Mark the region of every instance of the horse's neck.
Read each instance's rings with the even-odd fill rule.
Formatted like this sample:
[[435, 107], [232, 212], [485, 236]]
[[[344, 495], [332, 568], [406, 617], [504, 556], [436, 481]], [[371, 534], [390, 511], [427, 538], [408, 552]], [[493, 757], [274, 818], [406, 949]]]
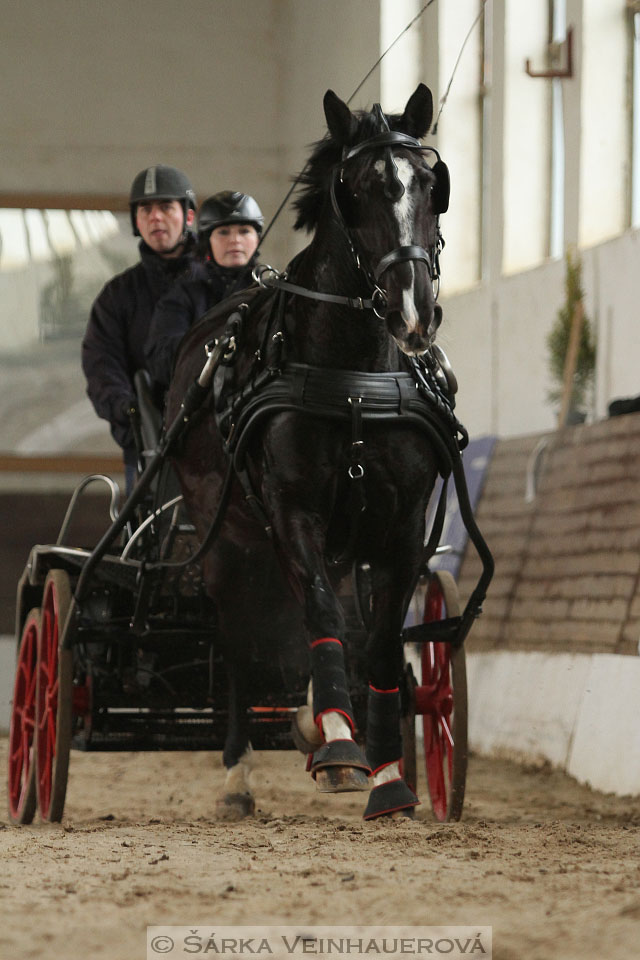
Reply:
[[[398, 352], [394, 342], [388, 333], [385, 322], [374, 315], [371, 310], [363, 311], [344, 306], [294, 296], [288, 314], [288, 339], [292, 353], [291, 359], [314, 365], [366, 371], [381, 371], [398, 368]], [[295, 282], [317, 292], [350, 297], [370, 298], [372, 292], [363, 274], [359, 271], [343, 238], [334, 234], [323, 238], [317, 235], [300, 259], [295, 275]]]

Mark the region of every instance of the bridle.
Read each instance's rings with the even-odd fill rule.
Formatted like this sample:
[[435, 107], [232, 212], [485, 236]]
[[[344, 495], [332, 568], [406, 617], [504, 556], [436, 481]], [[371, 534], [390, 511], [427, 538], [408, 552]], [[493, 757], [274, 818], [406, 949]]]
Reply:
[[421, 261], [426, 264], [436, 301], [439, 291], [440, 279], [439, 254], [444, 244], [439, 226], [439, 217], [436, 213], [436, 239], [429, 251], [417, 244], [399, 246], [383, 256], [373, 268], [368, 266], [358, 252], [356, 241], [345, 219], [336, 194], [337, 183], [344, 183], [343, 174], [345, 164], [367, 151], [381, 149], [385, 151], [385, 196], [394, 201], [401, 199], [405, 189], [398, 175], [392, 149], [400, 147], [418, 152], [432, 152], [440, 162], [440, 155], [435, 148], [422, 145], [419, 140], [404, 133], [391, 130], [379, 104], [375, 104], [373, 110], [377, 120], [379, 132], [352, 147], [344, 147], [340, 162], [334, 165], [329, 192], [334, 217], [346, 241], [356, 267], [364, 276], [372, 291], [369, 298], [351, 297], [311, 290], [290, 282], [286, 273], [281, 273], [267, 264], [258, 265], [253, 272], [254, 279], [263, 287], [273, 287], [315, 300], [344, 305], [361, 310], [371, 309], [379, 319], [386, 319], [387, 297], [386, 292], [380, 284], [381, 278], [390, 267], [398, 263], [412, 261]]

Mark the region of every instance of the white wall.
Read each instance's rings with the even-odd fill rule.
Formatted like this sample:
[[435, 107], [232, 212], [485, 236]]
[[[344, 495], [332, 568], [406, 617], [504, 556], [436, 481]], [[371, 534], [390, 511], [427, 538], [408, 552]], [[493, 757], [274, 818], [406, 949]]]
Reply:
[[[249, 177], [253, 184], [275, 168], [274, 131], [277, 112], [275, 57], [263, 55], [274, 50], [274, 3], [262, 0], [262, 16], [256, 16], [256, 4], [240, 0], [186, 0], [178, 5], [168, 0], [112, 0], [102, 3], [91, 0], [19, 4], [5, 0], [0, 5], [3, 27], [3, 84], [2, 139], [4, 155], [2, 174], [4, 190], [42, 190], [120, 193], [129, 182], [130, 174], [159, 156], [188, 169], [202, 194], [233, 174]], [[248, 101], [257, 104], [250, 112], [240, 106]]]
[[547, 761], [594, 789], [623, 796], [640, 794], [640, 740], [637, 721], [637, 704], [640, 691], [640, 661], [635, 657], [617, 655], [559, 654], [502, 651], [467, 655], [469, 695], [469, 738], [471, 749], [483, 754], [506, 756], [517, 760], [537, 763]]
[[[564, 300], [564, 262], [549, 261], [536, 268], [495, 282], [490, 288], [485, 287], [443, 299], [445, 319], [438, 335], [460, 382], [457, 412], [464, 425], [475, 435], [486, 433], [510, 436], [554, 429], [557, 415], [545, 399], [549, 384], [546, 337]], [[586, 313], [594, 325], [598, 346], [595, 417], [606, 417], [608, 404], [612, 398], [640, 395], [640, 336], [638, 332], [638, 305], [640, 301], [640, 230], [629, 230], [610, 241], [582, 250]]]
[[[380, 3], [369, 0], [221, 0], [63, 0], [53, 2], [0, 0], [2, 105], [0, 112], [0, 193], [73, 193], [126, 195], [135, 172], [156, 161], [181, 166], [190, 176], [200, 199], [222, 188], [238, 188], [255, 195], [268, 218], [274, 213], [306, 155], [306, 145], [323, 134], [322, 96], [329, 85], [346, 99], [379, 54]], [[286, 216], [274, 231], [267, 252], [281, 267], [292, 243]], [[361, 106], [379, 97], [377, 72], [354, 105]]]
[[504, 278], [492, 285], [443, 299], [444, 318], [439, 337], [456, 373], [460, 386], [456, 413], [472, 435], [493, 434], [504, 436], [523, 434], [552, 428], [555, 423], [553, 411], [544, 401], [548, 387], [545, 338], [562, 299], [563, 268], [561, 263], [550, 263], [545, 266]]

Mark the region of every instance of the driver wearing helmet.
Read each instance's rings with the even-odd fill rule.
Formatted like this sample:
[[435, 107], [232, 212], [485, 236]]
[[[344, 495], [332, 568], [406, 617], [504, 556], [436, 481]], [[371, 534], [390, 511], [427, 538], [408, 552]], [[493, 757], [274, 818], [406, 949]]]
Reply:
[[99, 417], [110, 421], [112, 436], [122, 448], [129, 492], [135, 475], [136, 453], [129, 412], [135, 401], [134, 374], [146, 366], [144, 349], [155, 304], [179, 277], [189, 271], [195, 252], [195, 239], [190, 229], [195, 217], [196, 200], [194, 191], [186, 175], [176, 168], [159, 164], [142, 170], [132, 182], [129, 203], [134, 236], [140, 236], [140, 261], [107, 283], [93, 304], [82, 346], [82, 366], [87, 382], [87, 393]]
[[156, 383], [165, 389], [170, 382], [175, 355], [180, 341], [192, 324], [223, 299], [248, 286], [252, 281], [251, 273], [257, 258], [257, 252], [264, 221], [260, 208], [252, 196], [238, 192], [222, 191], [206, 199], [200, 208], [197, 225], [199, 255], [203, 259], [193, 263], [188, 277], [176, 283], [158, 303], [154, 312], [146, 348], [146, 365]]

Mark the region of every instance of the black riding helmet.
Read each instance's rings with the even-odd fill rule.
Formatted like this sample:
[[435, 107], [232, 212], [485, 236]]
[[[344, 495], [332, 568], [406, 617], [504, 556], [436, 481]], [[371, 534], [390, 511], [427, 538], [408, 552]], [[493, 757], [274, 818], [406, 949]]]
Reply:
[[177, 200], [181, 202], [184, 216], [184, 233], [187, 229], [186, 222], [189, 209], [196, 210], [196, 196], [190, 181], [184, 173], [176, 168], [160, 164], [143, 169], [135, 178], [131, 187], [129, 202], [133, 232], [134, 236], [140, 236], [136, 223], [136, 214], [138, 202], [154, 200]]
[[244, 223], [252, 225], [259, 235], [262, 233], [264, 218], [260, 208], [254, 198], [249, 195], [234, 191], [222, 191], [204, 200], [198, 215], [197, 231], [201, 248], [206, 248], [212, 230], [221, 226], [234, 223]]

